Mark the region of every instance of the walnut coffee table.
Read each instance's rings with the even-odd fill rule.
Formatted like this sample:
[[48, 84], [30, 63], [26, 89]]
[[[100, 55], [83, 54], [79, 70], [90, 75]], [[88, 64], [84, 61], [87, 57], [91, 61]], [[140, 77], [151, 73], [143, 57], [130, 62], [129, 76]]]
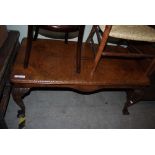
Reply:
[[[80, 74], [76, 73], [76, 43], [72, 42], [67, 42], [69, 43], [65, 45], [63, 41], [48, 40], [44, 39], [39, 39], [33, 42], [33, 45], [30, 58], [29, 67], [25, 70], [23, 66], [25, 49], [26, 49], [26, 38], [22, 42], [21, 47], [16, 60], [13, 68], [11, 77], [11, 81], [13, 85], [13, 89], [12, 94], [15, 101], [20, 108], [19, 115], [21, 114], [25, 115], [25, 106], [22, 99], [25, 95], [35, 88], [35, 89], [46, 88], [51, 89], [55, 88], [72, 89], [84, 92], [92, 93], [96, 91], [103, 90], [111, 89], [120, 90], [136, 90], [148, 86], [150, 82], [148, 78], [145, 73], [145, 65], [143, 68], [140, 61], [133, 60], [113, 59], [104, 58], [100, 63], [94, 75], [91, 77], [91, 72], [94, 59], [94, 55], [91, 48], [89, 44], [83, 44], [82, 57], [81, 72]], [[128, 108], [129, 104], [125, 104], [123, 111], [124, 114], [128, 114]], [[111, 47], [106, 50], [120, 50], [115, 47]], [[128, 103], [131, 103], [130, 98]]]

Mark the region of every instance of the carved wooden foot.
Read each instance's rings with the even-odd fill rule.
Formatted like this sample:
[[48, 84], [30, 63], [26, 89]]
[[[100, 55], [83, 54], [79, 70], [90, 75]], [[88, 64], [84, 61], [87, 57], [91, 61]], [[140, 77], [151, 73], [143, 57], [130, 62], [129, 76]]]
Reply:
[[18, 128], [21, 129], [25, 127], [26, 120], [25, 119], [25, 106], [23, 100], [22, 100], [25, 95], [29, 92], [30, 88], [20, 88], [14, 87], [12, 91], [12, 95], [14, 100], [16, 103], [20, 108], [20, 110], [18, 110], [18, 112], [17, 116], [19, 119]]
[[129, 107], [135, 104], [141, 100], [144, 94], [144, 91], [142, 90], [134, 90], [130, 91], [127, 91], [127, 101], [124, 106], [122, 111], [124, 115], [129, 115], [130, 114], [128, 110], [128, 106]]
[[12, 91], [12, 95], [14, 100], [19, 107], [20, 107], [20, 111], [19, 109], [17, 117], [19, 117], [21, 115], [25, 116], [25, 107], [24, 103], [22, 99], [30, 90], [30, 88], [18, 88], [14, 87]]
[[129, 100], [128, 99], [124, 106], [122, 111], [124, 115], [129, 115], [130, 114], [128, 110], [129, 105], [130, 107], [130, 102], [133, 102]]

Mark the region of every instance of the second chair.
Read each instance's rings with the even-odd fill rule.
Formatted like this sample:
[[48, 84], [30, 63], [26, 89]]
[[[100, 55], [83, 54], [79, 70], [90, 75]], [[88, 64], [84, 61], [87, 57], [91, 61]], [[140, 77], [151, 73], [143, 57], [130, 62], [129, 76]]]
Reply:
[[[93, 37], [96, 32], [97, 34], [98, 41], [99, 43], [99, 47], [96, 54], [94, 63], [93, 68], [91, 74], [93, 75], [102, 56], [111, 57], [118, 57], [135, 59], [136, 58], [152, 58], [153, 61], [151, 62], [147, 72], [149, 75], [149, 73], [152, 69], [152, 67], [155, 61], [154, 56], [155, 58], [155, 55], [146, 53], [143, 53], [139, 50], [132, 47], [132, 45], [128, 44], [128, 46], [130, 53], [125, 53], [127, 52], [122, 53], [114, 52], [106, 52], [105, 49], [109, 37], [116, 38], [120, 38], [118, 39], [129, 41], [129, 40], [134, 41], [151, 42], [155, 42], [155, 29], [151, 28], [150, 26], [142, 25], [113, 25], [115, 26], [109, 25], [103, 25], [97, 26], [99, 25], [94, 25], [92, 28], [92, 29], [87, 40], [87, 42], [93, 42]], [[99, 30], [100, 31], [102, 32], [101, 36], [103, 36], [100, 38]]]

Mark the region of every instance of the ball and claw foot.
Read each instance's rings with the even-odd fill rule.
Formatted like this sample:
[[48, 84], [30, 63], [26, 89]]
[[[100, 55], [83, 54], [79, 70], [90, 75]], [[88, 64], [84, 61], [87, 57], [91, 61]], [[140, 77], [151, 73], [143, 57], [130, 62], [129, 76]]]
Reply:
[[25, 117], [25, 112], [22, 110], [18, 110], [17, 118], [24, 117]]
[[25, 126], [26, 121], [25, 116], [25, 111], [23, 110], [18, 110], [17, 119], [18, 117], [18, 129], [23, 129]]
[[127, 108], [124, 108], [122, 111], [123, 115], [129, 115], [130, 114]]

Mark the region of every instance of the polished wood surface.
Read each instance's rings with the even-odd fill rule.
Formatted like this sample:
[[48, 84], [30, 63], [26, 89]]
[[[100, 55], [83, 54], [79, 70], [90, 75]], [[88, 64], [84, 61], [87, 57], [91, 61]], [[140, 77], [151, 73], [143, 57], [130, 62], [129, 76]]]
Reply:
[[[40, 39], [34, 42], [32, 48], [32, 53], [30, 58], [29, 67], [25, 69], [23, 67], [24, 58], [24, 54], [26, 46], [26, 39], [24, 39], [20, 50], [14, 67], [12, 72], [11, 81], [16, 85], [20, 85], [20, 87], [66, 87], [73, 88], [85, 91], [92, 91], [104, 88], [134, 88], [143, 87], [149, 85], [149, 80], [145, 73], [145, 67], [143, 68], [140, 64], [139, 66], [138, 60], [114, 59], [106, 59], [100, 63], [98, 68], [93, 76], [91, 76], [91, 72], [93, 65], [94, 58], [92, 50], [89, 44], [83, 44], [81, 67], [81, 73], [79, 74], [76, 73], [76, 42], [69, 42], [67, 46], [63, 41], [45, 40]], [[113, 48], [109, 48], [113, 50]]]

